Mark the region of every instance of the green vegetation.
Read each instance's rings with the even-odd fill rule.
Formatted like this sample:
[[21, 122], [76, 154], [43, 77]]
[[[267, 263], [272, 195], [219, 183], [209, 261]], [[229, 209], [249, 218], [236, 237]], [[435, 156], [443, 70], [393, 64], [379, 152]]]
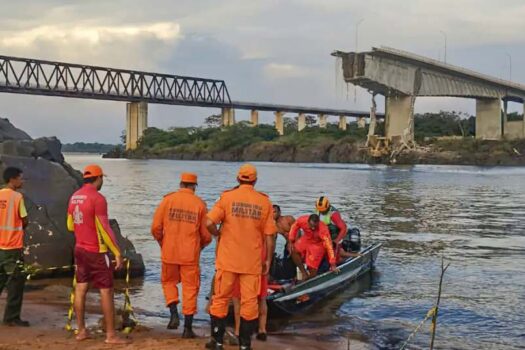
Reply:
[[71, 144], [64, 144], [61, 151], [66, 152], [90, 153], [105, 153], [112, 150], [117, 146], [109, 144], [93, 143], [76, 142]]
[[[172, 128], [165, 130], [150, 128], [146, 130], [137, 150], [129, 152], [115, 151], [111, 156], [117, 156], [186, 159], [244, 160], [315, 162], [365, 162], [367, 151], [363, 147], [369, 128], [359, 128], [356, 122], [349, 122], [345, 131], [339, 130], [338, 124], [328, 124], [326, 128], [320, 128], [315, 117], [307, 116], [306, 121], [307, 127], [301, 131], [297, 131], [297, 118], [284, 118], [285, 136], [279, 136], [273, 125], [252, 126], [247, 122], [240, 122], [230, 127], [221, 127], [221, 115], [213, 115], [206, 118], [204, 127]], [[475, 117], [461, 113], [442, 111], [438, 113], [415, 114], [414, 122], [416, 140], [419, 145], [429, 146], [430, 152], [427, 161], [432, 162], [452, 164], [500, 164], [500, 156], [505, 164], [513, 164], [515, 157], [525, 153], [525, 146], [520, 142], [499, 141], [495, 142], [475, 140]], [[380, 120], [376, 127], [376, 135], [384, 135], [384, 122]], [[422, 158], [412, 159], [407, 157], [407, 163], [419, 163], [426, 161]], [[516, 114], [508, 114], [508, 120], [517, 120], [524, 117]], [[488, 161], [487, 154], [494, 155]]]
[[262, 125], [255, 127], [251, 127], [247, 122], [241, 122], [229, 127], [224, 128], [212, 127], [184, 128], [171, 128], [168, 130], [163, 130], [156, 128], [148, 128], [139, 143], [139, 150], [149, 152], [156, 153], [167, 150], [180, 151], [205, 152], [213, 152], [241, 148], [247, 145], [263, 141], [271, 141], [277, 138], [278, 134], [274, 127], [270, 125]]
[[[312, 116], [307, 116], [306, 121], [307, 127], [301, 131], [297, 131], [297, 118], [284, 118], [285, 136], [279, 136], [273, 125], [266, 125], [262, 124], [255, 127], [244, 121], [228, 127], [221, 127], [221, 115], [211, 115], [205, 119], [205, 125], [201, 127], [171, 128], [167, 130], [163, 130], [156, 128], [148, 128], [139, 143], [138, 151], [143, 154], [160, 154], [185, 152], [196, 153], [211, 153], [237, 150], [241, 150], [249, 145], [264, 142], [269, 142], [296, 147], [307, 147], [316, 144], [322, 144], [338, 142], [354, 143], [366, 140], [367, 128], [359, 128], [356, 122], [349, 123], [345, 131], [339, 130], [337, 124], [328, 124], [326, 129], [319, 128], [316, 124], [316, 118]], [[461, 113], [453, 112], [442, 112], [438, 113], [415, 114], [415, 133], [418, 140], [446, 136], [473, 136], [475, 129], [475, 118]], [[381, 120], [376, 127], [376, 133], [382, 134], [385, 125]]]
[[475, 135], [475, 117], [462, 113], [441, 111], [440, 113], [434, 113], [416, 114], [414, 119], [415, 129], [415, 136], [417, 140], [421, 140], [427, 138], [446, 136], [461, 136], [466, 137]]

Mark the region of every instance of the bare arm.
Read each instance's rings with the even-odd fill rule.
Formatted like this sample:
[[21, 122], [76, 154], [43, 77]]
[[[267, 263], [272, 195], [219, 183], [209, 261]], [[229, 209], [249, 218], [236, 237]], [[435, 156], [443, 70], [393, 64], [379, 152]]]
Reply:
[[26, 228], [29, 222], [27, 217], [23, 218], [22, 219], [22, 225], [24, 229]]
[[264, 275], [270, 274], [269, 273], [269, 272], [275, 249], [275, 239], [276, 235], [266, 235], [265, 237], [266, 249], [267, 250], [266, 261], [264, 265], [263, 274]]
[[219, 237], [219, 232], [214, 222], [208, 218], [207, 221], [207, 228], [210, 234], [217, 237], [218, 235]]

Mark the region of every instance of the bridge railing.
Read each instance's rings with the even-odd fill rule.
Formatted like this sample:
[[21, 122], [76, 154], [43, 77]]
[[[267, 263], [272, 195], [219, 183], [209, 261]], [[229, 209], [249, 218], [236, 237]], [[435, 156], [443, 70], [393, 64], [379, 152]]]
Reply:
[[225, 82], [220, 80], [154, 73], [65, 63], [4, 56], [0, 56], [0, 92], [5, 92], [29, 94], [98, 99], [126, 101], [142, 101], [150, 103], [173, 104], [204, 106], [229, 105], [231, 101]]

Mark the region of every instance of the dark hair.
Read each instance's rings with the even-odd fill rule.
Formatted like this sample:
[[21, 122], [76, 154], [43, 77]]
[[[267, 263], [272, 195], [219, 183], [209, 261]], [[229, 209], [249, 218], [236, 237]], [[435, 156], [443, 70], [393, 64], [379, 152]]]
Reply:
[[180, 186], [184, 188], [188, 188], [194, 186], [196, 187], [197, 185], [197, 183], [187, 182], [180, 182]]
[[257, 180], [252, 181], [248, 181], [242, 180], [239, 178], [238, 180], [241, 185], [254, 185], [256, 181]]
[[275, 205], [274, 203], [273, 208], [274, 210], [278, 210], [280, 213], [281, 209], [279, 205]]
[[84, 178], [83, 181], [84, 184], [91, 184], [95, 182], [98, 178], [98, 176], [94, 176], [96, 177], [92, 177]]
[[320, 222], [320, 220], [319, 215], [315, 214], [311, 214], [308, 219], [308, 221], [315, 224]]
[[4, 171], [3, 175], [3, 179], [6, 184], [10, 182], [9, 181], [18, 177], [23, 173], [21, 169], [14, 167], [7, 167]]

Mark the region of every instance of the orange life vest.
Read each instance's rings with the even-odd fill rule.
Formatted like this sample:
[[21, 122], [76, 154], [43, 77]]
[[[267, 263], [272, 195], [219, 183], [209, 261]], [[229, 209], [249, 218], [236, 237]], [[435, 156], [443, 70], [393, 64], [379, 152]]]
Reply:
[[23, 222], [20, 216], [20, 203], [23, 197], [22, 194], [10, 189], [0, 190], [0, 249], [7, 250], [23, 248]]

